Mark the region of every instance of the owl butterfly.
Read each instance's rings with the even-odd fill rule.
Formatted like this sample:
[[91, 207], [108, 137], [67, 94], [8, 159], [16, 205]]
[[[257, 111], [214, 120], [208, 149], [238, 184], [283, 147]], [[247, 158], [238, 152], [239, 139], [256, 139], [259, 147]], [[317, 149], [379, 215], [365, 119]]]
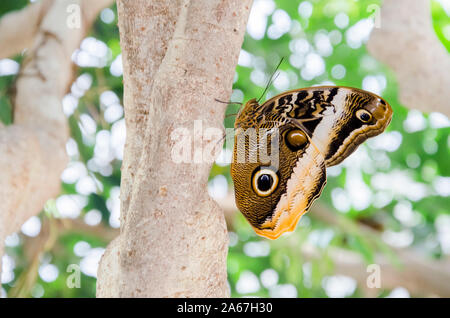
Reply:
[[[329, 86], [322, 86], [298, 89], [286, 92], [269, 99], [261, 105], [254, 99], [247, 102], [237, 115], [235, 123], [235, 142], [231, 167], [231, 175], [234, 182], [236, 205], [252, 226], [257, 234], [274, 240], [284, 233], [293, 231], [302, 215], [306, 213], [313, 201], [319, 197], [326, 182], [326, 168], [340, 163], [368, 138], [382, 133], [391, 121], [392, 109], [383, 99], [376, 95], [356, 88]], [[260, 149], [267, 149], [264, 156]]]

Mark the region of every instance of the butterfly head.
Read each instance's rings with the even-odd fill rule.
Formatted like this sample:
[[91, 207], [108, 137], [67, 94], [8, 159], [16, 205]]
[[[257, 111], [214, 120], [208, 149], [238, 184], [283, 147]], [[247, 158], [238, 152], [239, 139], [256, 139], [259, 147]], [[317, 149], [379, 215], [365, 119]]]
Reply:
[[260, 112], [261, 106], [255, 98], [253, 98], [246, 102], [241, 108], [238, 113], [236, 117], [235, 124], [235, 128], [243, 128], [254, 127], [258, 124], [256, 120], [257, 116], [258, 118], [258, 113]]

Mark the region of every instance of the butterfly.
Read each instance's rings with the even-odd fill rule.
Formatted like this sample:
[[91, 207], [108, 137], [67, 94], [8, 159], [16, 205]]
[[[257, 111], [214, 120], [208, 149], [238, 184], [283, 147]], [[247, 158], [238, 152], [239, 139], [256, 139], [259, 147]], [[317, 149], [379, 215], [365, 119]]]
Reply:
[[390, 105], [382, 98], [372, 93], [360, 89], [340, 86], [318, 86], [288, 91], [273, 97], [261, 104], [255, 99], [248, 101], [238, 113], [235, 122], [235, 129], [233, 159], [230, 167], [235, 190], [235, 199], [237, 206], [252, 226], [257, 234], [270, 239], [276, 239], [284, 233], [293, 231], [302, 215], [306, 213], [312, 204], [320, 195], [326, 183], [326, 168], [340, 163], [352, 153], [364, 141], [383, 132], [389, 124], [393, 113]]

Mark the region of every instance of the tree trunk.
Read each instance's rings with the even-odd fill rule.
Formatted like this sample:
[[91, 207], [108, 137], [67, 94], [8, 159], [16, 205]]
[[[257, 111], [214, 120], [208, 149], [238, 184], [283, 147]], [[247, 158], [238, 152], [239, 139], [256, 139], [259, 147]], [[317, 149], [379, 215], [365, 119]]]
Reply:
[[192, 150], [205, 149], [218, 143], [202, 137], [197, 127], [222, 129], [225, 105], [215, 102], [214, 98], [228, 100], [252, 0], [182, 0], [174, 1], [118, 0], [118, 14], [124, 69], [124, 99], [127, 134], [121, 184], [121, 234], [109, 246], [99, 266], [97, 293], [98, 297], [228, 297], [226, 262], [228, 237], [223, 212], [208, 195], [206, 186], [212, 162], [193, 159], [186, 163], [176, 163], [171, 156], [175, 143], [173, 137], [178, 128], [185, 128], [191, 133], [186, 145]]

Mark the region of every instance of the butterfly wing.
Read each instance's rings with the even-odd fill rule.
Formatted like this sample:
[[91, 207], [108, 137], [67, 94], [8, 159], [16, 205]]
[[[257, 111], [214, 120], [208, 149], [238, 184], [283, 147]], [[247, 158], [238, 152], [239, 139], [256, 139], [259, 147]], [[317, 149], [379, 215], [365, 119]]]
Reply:
[[[236, 120], [235, 127], [239, 127], [241, 132], [236, 134], [233, 161], [231, 168], [231, 173], [235, 186], [235, 194], [237, 206], [259, 235], [274, 239], [286, 232], [293, 231], [300, 218], [309, 208], [314, 200], [318, 198], [326, 182], [326, 167], [341, 161], [351, 153], [364, 140], [383, 131], [390, 120], [392, 111], [386, 103], [376, 95], [357, 89], [329, 86], [331, 87], [313, 87], [286, 92], [270, 99], [260, 106], [254, 101], [247, 103]], [[262, 148], [272, 149], [269, 163], [256, 156], [254, 162], [240, 160], [256, 149]], [[292, 131], [299, 131], [305, 134], [307, 141], [300, 147], [289, 147], [289, 136]], [[277, 137], [270, 141], [260, 142], [263, 129], [277, 129], [278, 133]], [[240, 142], [242, 134], [250, 130], [256, 130], [256, 141]], [[363, 123], [355, 114], [362, 109], [372, 114], [369, 121]], [[260, 191], [259, 186], [274, 185], [273, 179], [277, 179], [276, 185], [270, 193]], [[265, 178], [256, 180], [262, 169], [269, 169]], [[279, 141], [275, 151], [271, 148], [274, 140]]]
[[[250, 138], [246, 139], [242, 134], [248, 134], [248, 130], [239, 130], [235, 137], [235, 146], [231, 170], [231, 174], [234, 182], [236, 203], [238, 207], [258, 234], [273, 239], [277, 238], [284, 232], [293, 230], [300, 217], [320, 194], [326, 181], [325, 172], [325, 162], [323, 157], [317, 149], [309, 143], [293, 152], [284, 140], [289, 132], [297, 129], [294, 125], [287, 124], [279, 129], [279, 134], [272, 135], [271, 139], [267, 141], [264, 148], [269, 149], [270, 154], [266, 160], [262, 159], [261, 153], [257, 152], [256, 160], [251, 160], [251, 152], [261, 146], [261, 135], [265, 129], [254, 129], [258, 137], [258, 142], [253, 142]], [[274, 171], [273, 178], [276, 178], [276, 188], [268, 195], [262, 195], [258, 192], [256, 178], [257, 173], [264, 169]], [[278, 154], [270, 153], [275, 139], [277, 142]], [[295, 210], [300, 213], [290, 213]]]

